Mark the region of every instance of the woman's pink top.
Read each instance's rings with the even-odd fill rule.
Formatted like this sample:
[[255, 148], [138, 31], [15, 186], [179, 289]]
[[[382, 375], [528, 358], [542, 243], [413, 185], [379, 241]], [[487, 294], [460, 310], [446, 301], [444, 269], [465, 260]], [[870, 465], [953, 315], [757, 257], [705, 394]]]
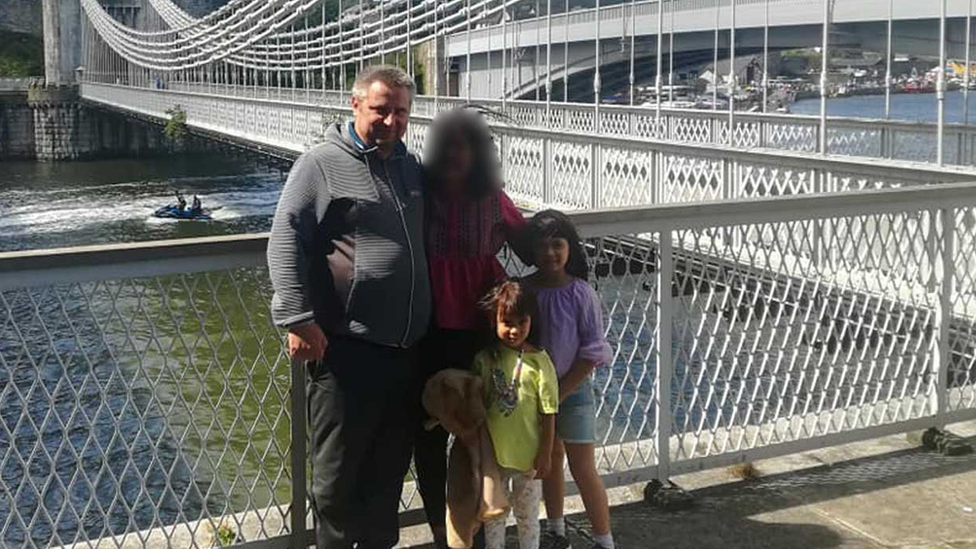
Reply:
[[426, 248], [434, 300], [434, 319], [437, 327], [447, 329], [478, 329], [485, 325], [485, 315], [477, 305], [491, 288], [507, 276], [497, 257], [499, 251], [525, 223], [523, 215], [502, 190], [483, 199], [474, 201], [463, 198], [452, 198], [430, 194], [427, 207]]

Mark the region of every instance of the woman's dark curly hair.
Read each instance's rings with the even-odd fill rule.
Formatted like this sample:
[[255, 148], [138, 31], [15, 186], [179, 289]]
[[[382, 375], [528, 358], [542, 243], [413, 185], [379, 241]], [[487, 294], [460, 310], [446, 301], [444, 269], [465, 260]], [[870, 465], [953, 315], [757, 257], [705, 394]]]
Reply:
[[589, 271], [586, 256], [581, 239], [577, 230], [570, 219], [563, 213], [557, 210], [549, 209], [537, 213], [529, 220], [524, 232], [525, 244], [534, 252], [542, 241], [554, 238], [561, 238], [567, 240], [569, 247], [569, 258], [566, 265], [566, 272], [576, 278], [587, 281]]
[[449, 149], [459, 137], [467, 141], [472, 154], [472, 161], [464, 193], [471, 199], [481, 199], [500, 189], [502, 185], [499, 157], [487, 122], [481, 112], [474, 107], [466, 106], [445, 111], [437, 115], [430, 126], [424, 146], [423, 163], [428, 173], [428, 188], [436, 193], [443, 187], [444, 181], [440, 178]]

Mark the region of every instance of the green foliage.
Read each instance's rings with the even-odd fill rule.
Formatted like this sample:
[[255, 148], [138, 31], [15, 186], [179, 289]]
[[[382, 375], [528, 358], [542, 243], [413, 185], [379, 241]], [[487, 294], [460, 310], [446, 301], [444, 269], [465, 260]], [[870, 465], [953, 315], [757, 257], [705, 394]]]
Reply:
[[164, 129], [164, 136], [171, 141], [180, 142], [187, 136], [187, 127], [186, 123], [187, 117], [186, 113], [179, 104], [165, 111], [170, 117]]
[[218, 547], [229, 547], [235, 544], [238, 540], [237, 533], [230, 527], [223, 523], [222, 523], [213, 529], [213, 546]]
[[418, 95], [422, 95], [426, 93], [426, 84], [425, 65], [414, 57], [414, 73], [413, 77], [418, 91]]
[[0, 77], [20, 77], [43, 76], [43, 44], [42, 39], [29, 34], [4, 31], [0, 31]]

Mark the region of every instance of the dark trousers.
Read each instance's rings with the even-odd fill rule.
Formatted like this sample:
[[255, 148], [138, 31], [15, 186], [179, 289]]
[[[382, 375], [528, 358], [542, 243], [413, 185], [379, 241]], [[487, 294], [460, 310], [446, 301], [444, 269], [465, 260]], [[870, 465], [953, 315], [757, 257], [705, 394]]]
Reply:
[[419, 382], [416, 351], [385, 347], [350, 338], [331, 338], [323, 361], [309, 366], [308, 400], [312, 472], [312, 500], [316, 521], [316, 545], [318, 549], [350, 549], [356, 544], [357, 549], [389, 549], [399, 541], [399, 505], [404, 479], [408, 471], [415, 425], [419, 414]]
[[[432, 528], [445, 526], [447, 465], [447, 451], [448, 433], [439, 426], [428, 432], [423, 425], [426, 414], [424, 413], [417, 425], [414, 459], [418, 479], [418, 488], [422, 497], [427, 520]], [[480, 332], [472, 330], [453, 330], [433, 328], [420, 344], [421, 375], [424, 382], [441, 370], [448, 368], [468, 369], [478, 351], [484, 347], [485, 336]]]

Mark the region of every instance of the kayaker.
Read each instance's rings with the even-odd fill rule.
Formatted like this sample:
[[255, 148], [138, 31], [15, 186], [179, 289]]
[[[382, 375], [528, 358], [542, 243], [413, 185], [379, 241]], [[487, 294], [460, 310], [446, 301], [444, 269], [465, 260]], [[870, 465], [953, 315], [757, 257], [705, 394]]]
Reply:
[[194, 214], [198, 214], [202, 213], [202, 204], [200, 200], [197, 195], [194, 195], [193, 199], [191, 212]]
[[180, 212], [184, 212], [186, 208], [187, 203], [181, 192], [177, 191], [176, 196], [178, 203], [177, 207]]

